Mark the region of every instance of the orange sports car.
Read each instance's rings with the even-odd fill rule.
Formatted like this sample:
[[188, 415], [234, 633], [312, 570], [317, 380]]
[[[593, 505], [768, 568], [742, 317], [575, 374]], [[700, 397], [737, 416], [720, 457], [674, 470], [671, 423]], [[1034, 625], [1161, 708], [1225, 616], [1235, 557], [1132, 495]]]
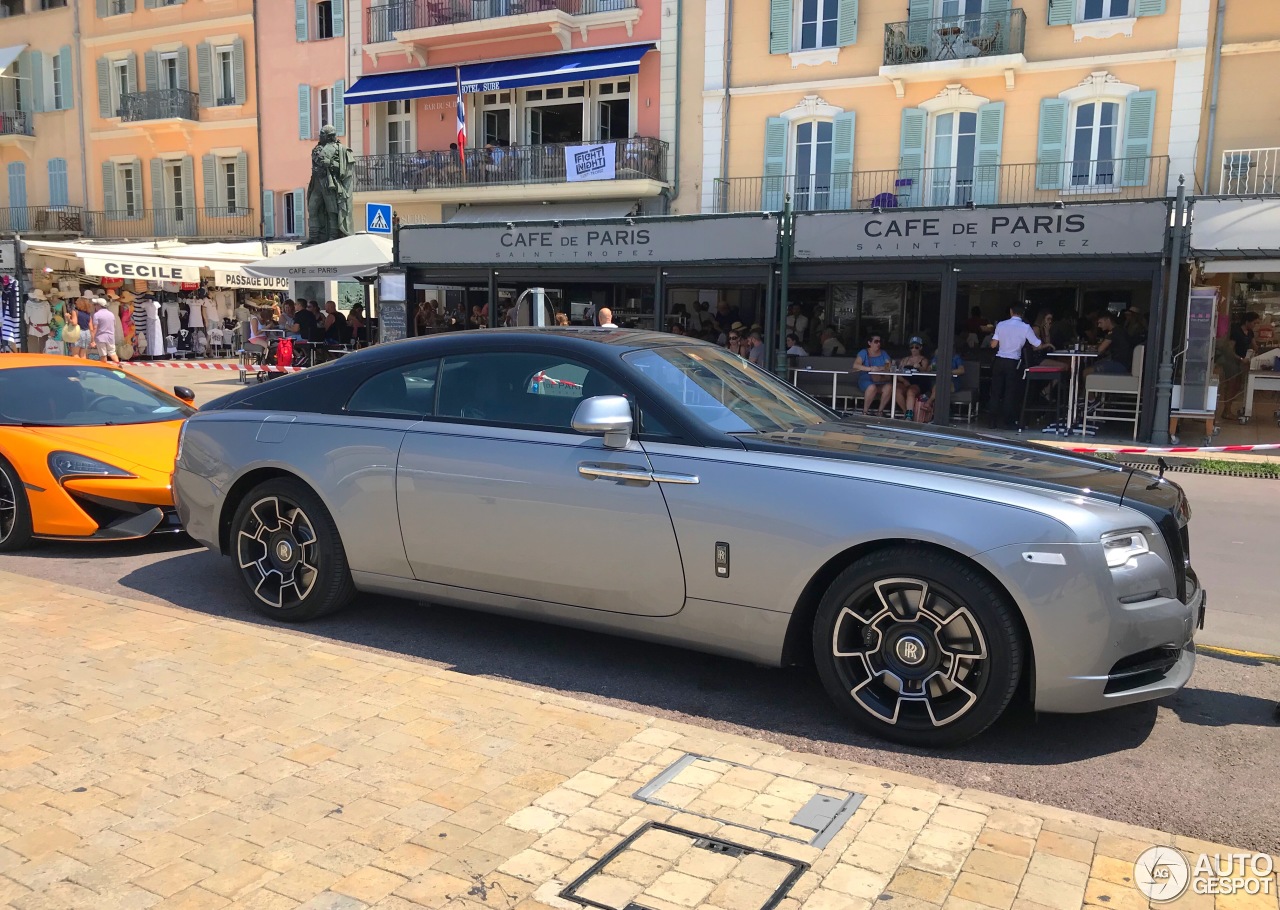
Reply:
[[179, 531], [170, 484], [182, 422], [194, 412], [192, 392], [176, 386], [174, 396], [118, 367], [66, 357], [16, 354], [0, 356], [0, 552], [23, 549], [35, 538], [119, 541], [144, 537], [159, 531]]

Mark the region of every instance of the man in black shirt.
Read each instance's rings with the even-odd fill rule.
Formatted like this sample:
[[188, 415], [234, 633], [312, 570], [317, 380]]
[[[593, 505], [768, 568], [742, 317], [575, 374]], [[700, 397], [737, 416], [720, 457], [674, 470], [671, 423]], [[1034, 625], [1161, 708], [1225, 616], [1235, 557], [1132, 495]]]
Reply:
[[1099, 357], [1089, 372], [1104, 374], [1129, 374], [1132, 370], [1133, 347], [1130, 337], [1122, 327], [1118, 326], [1115, 317], [1107, 311], [1098, 317], [1097, 324], [1102, 339], [1098, 348]]
[[316, 317], [307, 309], [301, 308], [294, 314], [293, 319], [298, 328], [298, 333], [304, 341], [312, 341], [316, 331]]
[[1242, 360], [1247, 360], [1249, 351], [1253, 348], [1255, 326], [1260, 318], [1256, 312], [1246, 312], [1243, 317], [1240, 324], [1231, 330], [1231, 340], [1236, 356]]

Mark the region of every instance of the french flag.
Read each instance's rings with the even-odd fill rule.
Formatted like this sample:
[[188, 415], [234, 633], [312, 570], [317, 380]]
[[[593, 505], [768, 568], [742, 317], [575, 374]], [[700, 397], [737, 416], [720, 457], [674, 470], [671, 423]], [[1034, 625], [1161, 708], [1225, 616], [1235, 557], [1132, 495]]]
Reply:
[[457, 86], [456, 116], [457, 120], [457, 139], [459, 159], [461, 165], [465, 168], [465, 151], [467, 139], [466, 117], [460, 75], [460, 69], [456, 70]]

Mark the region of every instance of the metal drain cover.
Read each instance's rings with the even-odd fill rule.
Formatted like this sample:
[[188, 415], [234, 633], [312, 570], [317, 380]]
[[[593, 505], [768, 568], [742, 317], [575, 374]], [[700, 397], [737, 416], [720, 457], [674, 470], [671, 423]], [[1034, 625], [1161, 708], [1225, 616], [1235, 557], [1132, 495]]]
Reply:
[[599, 910], [658, 910], [670, 907], [709, 904], [743, 910], [771, 910], [778, 905], [808, 868], [807, 863], [656, 822], [648, 822], [630, 835], [561, 892], [560, 897]]

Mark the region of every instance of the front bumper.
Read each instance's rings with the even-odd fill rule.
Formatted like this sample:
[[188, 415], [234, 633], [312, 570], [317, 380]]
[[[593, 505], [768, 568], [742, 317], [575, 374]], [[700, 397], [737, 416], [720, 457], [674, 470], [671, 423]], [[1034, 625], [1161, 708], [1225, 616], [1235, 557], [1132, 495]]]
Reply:
[[60, 484], [50, 478], [38, 489], [27, 486], [32, 509], [34, 535], [41, 539], [117, 541], [142, 538], [151, 534], [180, 531], [167, 478], [138, 476], [129, 478], [70, 477]]

